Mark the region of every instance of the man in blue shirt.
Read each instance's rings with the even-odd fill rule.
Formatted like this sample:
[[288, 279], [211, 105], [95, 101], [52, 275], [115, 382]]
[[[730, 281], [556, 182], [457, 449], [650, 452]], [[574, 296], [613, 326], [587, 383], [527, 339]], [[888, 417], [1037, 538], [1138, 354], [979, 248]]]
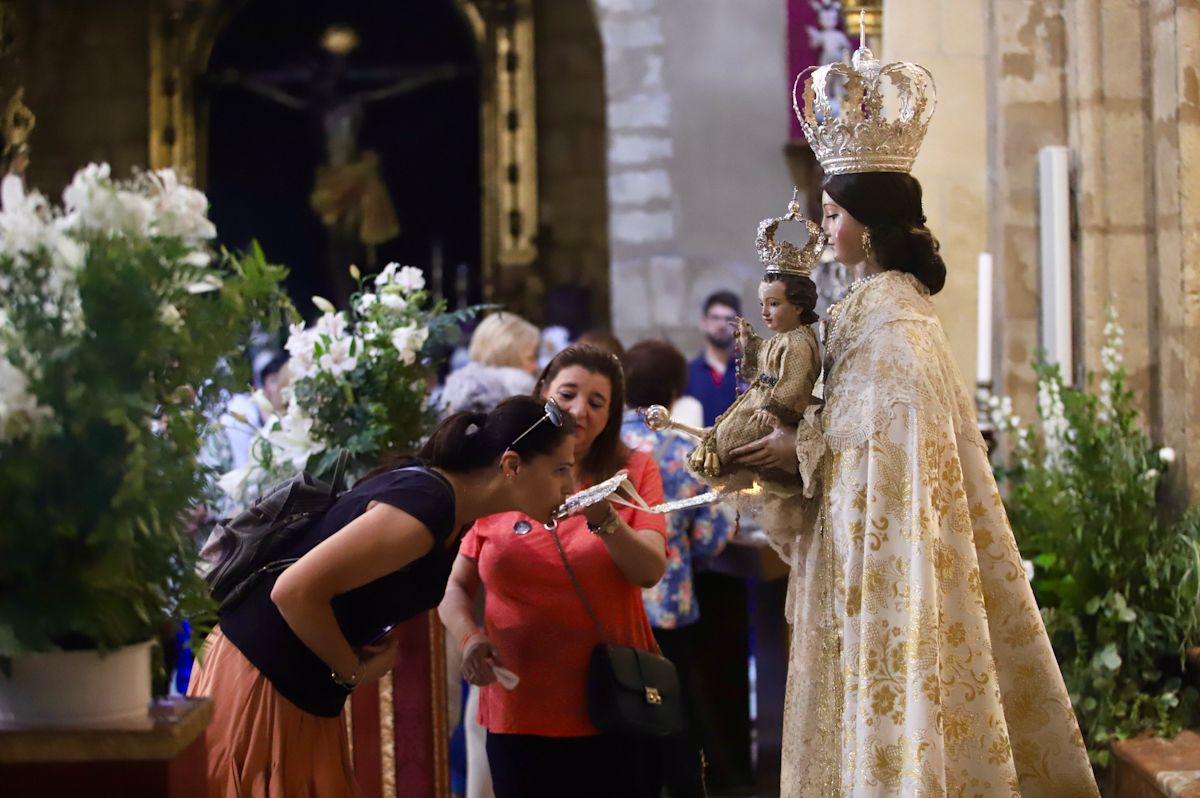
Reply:
[[734, 354], [734, 322], [740, 314], [740, 299], [727, 289], [712, 293], [705, 301], [699, 327], [705, 337], [705, 347], [701, 354], [689, 362], [688, 381], [685, 394], [698, 400], [703, 407], [704, 425], [709, 426], [735, 401], [737, 384]]

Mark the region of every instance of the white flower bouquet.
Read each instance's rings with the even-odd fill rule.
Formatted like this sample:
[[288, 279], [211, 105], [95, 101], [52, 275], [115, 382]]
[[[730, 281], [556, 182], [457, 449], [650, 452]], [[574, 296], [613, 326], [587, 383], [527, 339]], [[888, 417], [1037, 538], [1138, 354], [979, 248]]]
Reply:
[[288, 352], [289, 402], [285, 412], [268, 419], [252, 444], [247, 465], [225, 474], [217, 484], [236, 504], [245, 506], [270, 485], [304, 469], [321, 478], [331, 473], [341, 448], [350, 451], [349, 475], [359, 477], [376, 467], [387, 454], [413, 452], [436, 421], [436, 410], [426, 401], [439, 365], [460, 333], [460, 323], [478, 312], [479, 307], [447, 314], [444, 301], [431, 302], [421, 269], [390, 263], [373, 280], [365, 281], [356, 266], [350, 270], [360, 290], [351, 297], [349, 310], [339, 311], [321, 296], [312, 299], [322, 314], [311, 326], [292, 325], [286, 346]]
[[246, 378], [217, 368], [222, 361], [234, 361], [254, 325], [275, 325], [283, 305], [278, 285], [286, 270], [266, 264], [258, 247], [246, 257], [216, 256], [208, 244], [217, 232], [207, 217], [207, 198], [168, 170], [142, 173], [126, 181], [113, 180], [108, 165], [94, 163], [76, 173], [58, 208], [10, 174], [0, 184], [0, 508], [0, 668], [14, 654], [60, 648], [115, 648], [155, 636], [169, 618], [203, 605], [203, 588], [194, 574], [195, 545], [186, 535], [185, 515], [201, 493], [207, 474], [197, 459], [202, 431], [221, 391]]

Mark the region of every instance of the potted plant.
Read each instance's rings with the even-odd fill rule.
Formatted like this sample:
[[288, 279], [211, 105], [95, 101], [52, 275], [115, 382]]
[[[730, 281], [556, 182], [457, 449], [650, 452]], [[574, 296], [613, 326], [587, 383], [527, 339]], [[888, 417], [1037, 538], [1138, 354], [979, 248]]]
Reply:
[[243, 259], [213, 252], [208, 244], [215, 234], [203, 194], [183, 184], [172, 171], [146, 172], [120, 183], [112, 179], [108, 165], [90, 165], [76, 174], [59, 209], [9, 175], [0, 187], [0, 547], [0, 716], [36, 723], [107, 722], [148, 711], [150, 643], [169, 619], [190, 616], [207, 606], [203, 585], [195, 571], [195, 543], [187, 536], [185, 515], [201, 492], [207, 475], [197, 459], [203, 429], [223, 391], [246, 377], [232, 368], [245, 335], [281, 308], [279, 283], [286, 271], [267, 264], [257, 247]]
[[1076, 389], [1064, 385], [1056, 367], [1037, 365], [1039, 430], [1014, 417], [1009, 399], [991, 399], [993, 420], [1009, 441], [1010, 457], [997, 471], [1008, 491], [1005, 502], [1020, 549], [1033, 563], [1032, 584], [1093, 764], [1100, 769], [1110, 764], [1110, 743], [1147, 731], [1169, 737], [1200, 720], [1200, 694], [1183, 676], [1186, 649], [1200, 642], [1200, 507], [1186, 508], [1163, 478], [1176, 456], [1172, 449], [1155, 444], [1142, 429], [1122, 361], [1122, 332], [1112, 308], [1108, 312], [1099, 385]]

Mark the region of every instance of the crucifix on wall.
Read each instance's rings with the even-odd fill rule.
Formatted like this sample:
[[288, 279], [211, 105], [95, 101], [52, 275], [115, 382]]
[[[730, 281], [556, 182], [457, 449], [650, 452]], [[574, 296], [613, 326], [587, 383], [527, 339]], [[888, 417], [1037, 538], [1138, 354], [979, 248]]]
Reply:
[[407, 96], [435, 84], [468, 76], [473, 70], [455, 63], [416, 67], [359, 68], [348, 65], [348, 57], [358, 46], [358, 36], [352, 28], [332, 25], [321, 38], [322, 58], [315, 64], [254, 71], [228, 69], [208, 75], [209, 84], [216, 87], [236, 87], [281, 106], [307, 115], [320, 135], [324, 151], [324, 161], [317, 169], [309, 204], [330, 232], [329, 269], [340, 288], [346, 288], [346, 270], [365, 246], [367, 266], [375, 265], [374, 248], [400, 235], [400, 224], [380, 171], [380, 156], [372, 150], [359, 148], [359, 135], [369, 106]]

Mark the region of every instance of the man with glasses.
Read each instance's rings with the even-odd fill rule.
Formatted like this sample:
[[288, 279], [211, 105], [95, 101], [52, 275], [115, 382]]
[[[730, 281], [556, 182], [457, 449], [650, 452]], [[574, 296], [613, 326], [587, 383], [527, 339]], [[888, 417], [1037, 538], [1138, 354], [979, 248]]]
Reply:
[[736, 372], [734, 355], [734, 322], [740, 314], [740, 299], [727, 289], [711, 293], [705, 301], [699, 327], [705, 338], [705, 349], [689, 363], [688, 383], [685, 394], [698, 400], [703, 408], [703, 426], [711, 426], [717, 417], [731, 405], [736, 397]]

